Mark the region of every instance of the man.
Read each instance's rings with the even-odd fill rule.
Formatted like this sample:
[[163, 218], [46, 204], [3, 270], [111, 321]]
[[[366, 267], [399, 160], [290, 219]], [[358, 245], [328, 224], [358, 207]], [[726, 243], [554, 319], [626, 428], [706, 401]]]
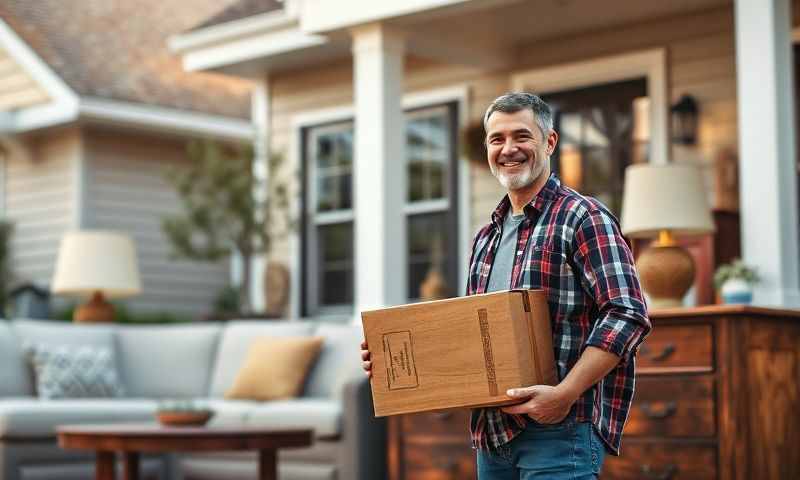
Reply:
[[[488, 163], [492, 173], [508, 191], [491, 216], [491, 222], [478, 231], [472, 245], [467, 295], [516, 288], [538, 288], [547, 291], [559, 381], [556, 386], [536, 385], [510, 390], [506, 394], [523, 402], [512, 407], [473, 409], [470, 427], [474, 446], [477, 450], [479, 480], [522, 479], [597, 479], [606, 451], [618, 455], [623, 426], [627, 418], [634, 389], [634, 353], [651, 328], [630, 250], [620, 232], [617, 220], [600, 202], [561, 185], [557, 177], [550, 174], [550, 158], [557, 144], [558, 134], [553, 130], [552, 109], [537, 96], [526, 93], [510, 93], [497, 98], [488, 108], [484, 117]], [[362, 360], [369, 376], [371, 367], [367, 345], [362, 344]]]

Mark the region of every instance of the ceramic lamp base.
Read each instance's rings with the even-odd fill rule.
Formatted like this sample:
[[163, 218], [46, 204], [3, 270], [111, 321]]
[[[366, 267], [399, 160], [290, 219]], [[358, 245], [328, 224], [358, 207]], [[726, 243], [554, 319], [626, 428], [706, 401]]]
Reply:
[[76, 308], [73, 315], [73, 321], [76, 323], [109, 323], [114, 321], [114, 309], [112, 305], [106, 301], [101, 291], [96, 291], [88, 302]]
[[644, 251], [639, 257], [637, 263], [637, 268], [643, 288], [649, 295], [649, 308], [659, 308], [678, 307], [682, 305], [682, 299], [694, 283], [695, 268], [693, 259], [686, 249], [677, 245], [660, 245], [656, 244]]

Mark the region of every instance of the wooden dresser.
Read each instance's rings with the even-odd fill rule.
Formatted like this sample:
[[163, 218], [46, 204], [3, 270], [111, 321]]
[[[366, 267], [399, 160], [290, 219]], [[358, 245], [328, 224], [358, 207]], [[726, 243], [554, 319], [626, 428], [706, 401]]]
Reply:
[[[655, 328], [637, 355], [637, 384], [633, 407], [625, 430], [621, 457], [607, 456], [602, 476], [603, 480], [702, 480], [709, 479], [766, 480], [800, 479], [800, 316], [800, 312], [741, 306], [710, 306], [697, 308], [654, 311], [650, 315]], [[389, 425], [389, 467], [391, 480], [434, 480], [475, 478], [475, 461], [468, 434], [468, 411], [392, 416]]]

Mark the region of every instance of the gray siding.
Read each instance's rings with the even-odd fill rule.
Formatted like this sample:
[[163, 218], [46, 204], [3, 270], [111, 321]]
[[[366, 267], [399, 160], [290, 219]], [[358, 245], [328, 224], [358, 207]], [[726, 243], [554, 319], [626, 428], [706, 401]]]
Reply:
[[162, 175], [167, 165], [187, 165], [183, 141], [171, 141], [132, 134], [117, 135], [89, 129], [85, 136], [87, 155], [84, 219], [86, 228], [100, 228], [126, 231], [132, 235], [136, 244], [143, 289], [142, 295], [125, 301], [133, 310], [152, 311], [167, 311], [180, 314], [194, 315], [208, 312], [215, 297], [222, 287], [229, 283], [229, 262], [225, 260], [214, 264], [173, 260], [169, 258], [170, 248], [160, 226], [163, 216], [179, 212], [180, 208], [179, 199]]
[[52, 133], [47, 136], [33, 139], [20, 148], [9, 151], [6, 160], [3, 190], [6, 217], [15, 224], [11, 245], [11, 272], [15, 282], [33, 282], [42, 287], [50, 286], [60, 240], [63, 234], [73, 226], [75, 210], [75, 184], [76, 166], [81, 154], [80, 133], [76, 130], [70, 129]]

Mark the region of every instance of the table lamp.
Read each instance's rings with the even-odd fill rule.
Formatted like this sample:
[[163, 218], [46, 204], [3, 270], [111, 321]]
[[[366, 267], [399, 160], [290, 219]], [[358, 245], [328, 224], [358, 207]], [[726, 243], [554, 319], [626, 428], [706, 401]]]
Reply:
[[73, 321], [91, 323], [112, 322], [114, 318], [113, 306], [107, 302], [105, 298], [124, 298], [140, 293], [141, 287], [134, 243], [129, 236], [118, 232], [85, 230], [68, 233], [62, 238], [51, 289], [54, 294], [72, 295], [91, 299], [75, 309]]
[[624, 234], [631, 238], [656, 238], [655, 242], [639, 255], [636, 264], [643, 288], [648, 295], [650, 307], [659, 308], [680, 306], [684, 296], [694, 282], [695, 268], [693, 258], [685, 248], [677, 244], [674, 236], [699, 235], [715, 231], [700, 170], [694, 166], [679, 164], [656, 165], [648, 164], [630, 165], [626, 170], [621, 227]]

